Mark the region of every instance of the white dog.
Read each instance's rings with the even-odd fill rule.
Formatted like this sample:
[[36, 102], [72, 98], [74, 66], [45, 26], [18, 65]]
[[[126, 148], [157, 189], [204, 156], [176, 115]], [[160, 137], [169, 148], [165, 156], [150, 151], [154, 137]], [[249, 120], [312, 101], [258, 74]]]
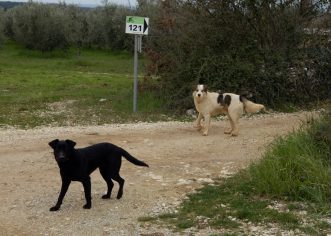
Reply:
[[[224, 133], [229, 134], [233, 136], [237, 136], [239, 132], [238, 127], [238, 121], [241, 115], [245, 112], [250, 113], [254, 113], [260, 111], [261, 109], [265, 109], [264, 105], [254, 103], [239, 95], [231, 93], [224, 93], [222, 94], [214, 92], [208, 92], [206, 85], [199, 84], [193, 94], [194, 101], [196, 109], [199, 113], [196, 122], [196, 128], [203, 131], [204, 136], [208, 135], [208, 131], [209, 129], [211, 116], [222, 114], [227, 114], [231, 126], [230, 130], [225, 131]], [[202, 119], [204, 119], [204, 128], [202, 127], [201, 122]]]

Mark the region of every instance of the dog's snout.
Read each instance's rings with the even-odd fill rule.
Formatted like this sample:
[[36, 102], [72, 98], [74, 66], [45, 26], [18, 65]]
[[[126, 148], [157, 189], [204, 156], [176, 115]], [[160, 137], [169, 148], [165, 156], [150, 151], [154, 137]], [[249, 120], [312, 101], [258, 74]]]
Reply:
[[202, 96], [200, 95], [202, 94], [198, 94], [198, 97]]
[[58, 158], [61, 159], [65, 158], [65, 156], [63, 152], [61, 152], [58, 154]]

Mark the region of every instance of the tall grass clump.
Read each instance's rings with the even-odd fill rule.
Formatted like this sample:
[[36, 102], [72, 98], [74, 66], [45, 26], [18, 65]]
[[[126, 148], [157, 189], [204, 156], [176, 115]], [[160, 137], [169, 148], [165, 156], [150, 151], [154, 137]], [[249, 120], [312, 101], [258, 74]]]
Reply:
[[300, 130], [291, 134], [284, 138], [280, 138], [275, 142], [262, 160], [257, 163], [251, 165], [248, 170], [250, 178], [250, 184], [256, 193], [273, 197], [291, 200], [308, 201], [316, 203], [325, 203], [330, 201], [331, 191], [331, 118], [329, 113], [319, 120], [310, 119], [308, 123], [303, 125]]

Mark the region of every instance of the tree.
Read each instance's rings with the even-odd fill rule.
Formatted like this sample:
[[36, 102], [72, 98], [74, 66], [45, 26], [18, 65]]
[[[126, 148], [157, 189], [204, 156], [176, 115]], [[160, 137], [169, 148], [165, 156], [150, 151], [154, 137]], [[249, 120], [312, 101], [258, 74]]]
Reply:
[[4, 16], [4, 11], [0, 6], [0, 46], [1, 48], [4, 41], [4, 22], [5, 14]]
[[132, 14], [132, 10], [128, 8], [114, 5], [105, 5], [107, 6], [97, 8], [88, 12], [87, 20], [88, 30], [88, 40], [92, 46], [96, 46], [100, 48], [105, 48], [115, 50], [132, 49], [132, 43], [130, 41], [129, 36], [125, 34], [124, 25], [125, 21], [125, 17]]
[[73, 5], [69, 5], [69, 6], [63, 8], [65, 21], [65, 33], [66, 39], [71, 46], [77, 47], [78, 51], [78, 56], [80, 55], [82, 47], [85, 45], [88, 45], [88, 28], [86, 16], [86, 12], [81, 10], [79, 7]]
[[13, 28], [14, 36], [15, 40], [21, 43], [27, 47], [27, 48], [40, 50], [44, 52], [47, 51], [51, 51], [56, 48], [67, 49], [69, 45], [64, 31], [66, 22], [64, 20], [64, 12], [59, 9], [58, 7], [50, 5], [33, 3], [29, 3], [14, 8], [12, 9], [13, 13], [12, 15], [13, 19]]

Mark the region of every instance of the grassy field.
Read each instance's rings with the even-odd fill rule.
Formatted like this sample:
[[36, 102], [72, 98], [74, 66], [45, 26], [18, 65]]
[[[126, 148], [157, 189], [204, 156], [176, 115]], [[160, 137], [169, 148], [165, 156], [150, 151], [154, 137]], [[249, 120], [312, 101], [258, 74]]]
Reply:
[[291, 134], [287, 137], [277, 139], [265, 154], [263, 159], [251, 165], [229, 179], [220, 179], [213, 186], [209, 185], [202, 188], [196, 193], [189, 195], [189, 198], [182, 203], [176, 214], [166, 214], [155, 217], [140, 217], [141, 222], [156, 222], [173, 226], [177, 231], [192, 227], [203, 228], [208, 227], [225, 230], [224, 235], [245, 235], [244, 228], [259, 227], [259, 232], [267, 232], [271, 227], [279, 230], [277, 235], [281, 235], [284, 230], [291, 231], [297, 235], [328, 235], [331, 231], [331, 112], [320, 120], [311, 120], [298, 131]]
[[[43, 54], [39, 52], [25, 49], [9, 41], [0, 51], [0, 126], [12, 125], [24, 128], [47, 125], [100, 124], [141, 120], [146, 121], [166, 118], [162, 113], [162, 101], [157, 95], [150, 92], [139, 91], [138, 98], [138, 110], [137, 114], [132, 114], [133, 86], [133, 53], [112, 53], [95, 50], [84, 50], [78, 58], [77, 52], [73, 50], [66, 53], [60, 51]], [[144, 64], [141, 58], [139, 70], [142, 71]]]

